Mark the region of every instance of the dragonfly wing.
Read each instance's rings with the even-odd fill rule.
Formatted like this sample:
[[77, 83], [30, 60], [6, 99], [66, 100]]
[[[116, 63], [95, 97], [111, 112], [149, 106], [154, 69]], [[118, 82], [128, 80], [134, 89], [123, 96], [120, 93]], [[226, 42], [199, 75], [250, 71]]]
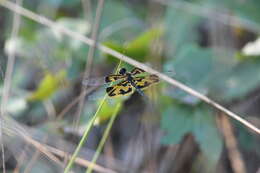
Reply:
[[133, 79], [135, 84], [138, 89], [145, 89], [151, 85], [159, 82], [159, 80], [158, 76], [154, 75], [147, 75], [149, 76], [140, 77], [136, 77]]
[[140, 74], [145, 72], [145, 71], [139, 68], [134, 68], [131, 72], [132, 75]]
[[111, 74], [113, 75], [109, 75], [105, 77], [105, 81], [106, 83], [113, 82], [119, 80], [126, 79], [127, 76], [119, 74]]
[[123, 81], [110, 87], [106, 88], [106, 93], [107, 91], [108, 96], [113, 97], [125, 95], [130, 94], [133, 92], [133, 86], [129, 83], [131, 82], [125, 81]]
[[104, 77], [92, 78], [84, 79], [82, 83], [83, 85], [88, 86], [98, 86], [103, 85], [107, 83], [114, 82], [118, 80], [122, 80], [127, 78], [126, 77], [125, 75], [117, 74], [111, 74], [113, 75], [109, 75]]
[[105, 83], [105, 77], [101, 77], [97, 78], [93, 78], [85, 79], [82, 81], [82, 85], [89, 86], [98, 86], [106, 84]]
[[105, 85], [102, 86], [94, 91], [88, 94], [87, 93], [86, 100], [91, 101], [96, 101], [104, 97], [106, 93], [105, 94], [105, 90], [107, 86]]

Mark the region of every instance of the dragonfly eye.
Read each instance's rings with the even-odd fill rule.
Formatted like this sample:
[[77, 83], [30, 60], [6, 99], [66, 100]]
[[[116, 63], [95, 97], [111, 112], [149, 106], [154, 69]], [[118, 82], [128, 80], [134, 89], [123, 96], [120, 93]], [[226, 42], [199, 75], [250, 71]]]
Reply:
[[126, 73], [126, 69], [125, 68], [121, 68], [119, 72], [119, 74], [124, 75]]

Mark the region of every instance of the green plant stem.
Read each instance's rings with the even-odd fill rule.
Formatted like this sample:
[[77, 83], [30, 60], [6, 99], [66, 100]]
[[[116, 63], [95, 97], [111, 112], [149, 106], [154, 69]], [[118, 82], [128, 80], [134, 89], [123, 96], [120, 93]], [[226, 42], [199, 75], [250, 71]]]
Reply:
[[115, 118], [116, 118], [121, 106], [121, 103], [118, 103], [116, 106], [115, 110], [107, 126], [107, 128], [106, 128], [101, 140], [95, 153], [91, 162], [90, 166], [87, 168], [86, 173], [91, 173], [93, 168], [93, 166], [96, 162], [107, 139], [110, 131], [114, 122]]
[[99, 111], [100, 111], [103, 104], [107, 97], [107, 95], [105, 95], [102, 100], [95, 114], [88, 123], [85, 131], [82, 138], [81, 139], [77, 147], [67, 165], [64, 171], [64, 173], [68, 173], [71, 168], [72, 167], [77, 155], [78, 155], [79, 152], [81, 148], [85, 142], [89, 134], [90, 130], [92, 127], [94, 122], [98, 115]]
[[[68, 173], [70, 169], [71, 169], [76, 158], [81, 148], [86, 141], [89, 134], [90, 130], [92, 127], [102, 107], [102, 106], [104, 103], [107, 97], [107, 95], [105, 95], [102, 100], [96, 112], [89, 122], [88, 123], [85, 131], [82, 138], [81, 139], [77, 147], [67, 165], [64, 171], [64, 173]], [[121, 61], [120, 61], [115, 71], [116, 73], [121, 65]]]

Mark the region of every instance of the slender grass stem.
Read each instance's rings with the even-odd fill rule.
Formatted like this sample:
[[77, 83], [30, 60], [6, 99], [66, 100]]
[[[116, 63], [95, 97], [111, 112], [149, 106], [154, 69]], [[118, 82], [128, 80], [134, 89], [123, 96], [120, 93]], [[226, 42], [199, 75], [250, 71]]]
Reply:
[[[96, 112], [89, 122], [88, 123], [85, 131], [82, 138], [81, 139], [77, 147], [67, 165], [64, 171], [64, 173], [68, 173], [70, 169], [71, 169], [76, 158], [79, 152], [83, 145], [86, 141], [90, 131], [96, 119], [97, 118], [100, 111], [107, 97], [107, 95], [105, 95], [100, 103], [98, 108]], [[116, 73], [121, 65], [121, 61], [120, 61], [115, 71]]]
[[106, 129], [105, 130], [105, 131], [100, 142], [96, 151], [91, 162], [91, 165], [87, 168], [86, 173], [91, 173], [93, 168], [93, 166], [96, 162], [107, 139], [110, 131], [114, 122], [115, 118], [116, 118], [118, 113], [120, 109], [121, 104], [119, 102], [116, 106], [116, 107], [112, 116], [110, 119]]
[[76, 158], [79, 152], [83, 145], [86, 141], [90, 131], [92, 127], [94, 122], [98, 115], [100, 110], [101, 110], [102, 106], [104, 103], [107, 97], [107, 95], [105, 95], [102, 100], [96, 112], [89, 122], [88, 123], [86, 127], [86, 129], [77, 147], [67, 165], [64, 171], [64, 173], [68, 173], [70, 169], [71, 169]]

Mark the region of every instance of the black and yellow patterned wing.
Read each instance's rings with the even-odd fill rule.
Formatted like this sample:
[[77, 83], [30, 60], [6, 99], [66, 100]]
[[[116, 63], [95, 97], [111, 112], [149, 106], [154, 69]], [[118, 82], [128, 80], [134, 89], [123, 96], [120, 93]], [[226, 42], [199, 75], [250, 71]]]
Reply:
[[134, 68], [130, 73], [133, 75], [144, 73], [145, 71], [139, 68]]
[[126, 77], [125, 75], [117, 74], [111, 74], [113, 75], [109, 75], [105, 77], [105, 81], [106, 83], [113, 82], [118, 80], [122, 80], [127, 78]]
[[149, 76], [139, 77], [134, 77], [134, 79], [133, 79], [135, 84], [138, 89], [143, 89], [141, 90], [145, 89], [151, 85], [159, 82], [159, 80], [158, 76], [154, 75], [147, 75]]
[[131, 82], [124, 80], [126, 81], [123, 81], [110, 87], [106, 88], [106, 93], [107, 91], [108, 96], [113, 97], [125, 95], [130, 94], [134, 91], [133, 88], [133, 86], [129, 83]]

